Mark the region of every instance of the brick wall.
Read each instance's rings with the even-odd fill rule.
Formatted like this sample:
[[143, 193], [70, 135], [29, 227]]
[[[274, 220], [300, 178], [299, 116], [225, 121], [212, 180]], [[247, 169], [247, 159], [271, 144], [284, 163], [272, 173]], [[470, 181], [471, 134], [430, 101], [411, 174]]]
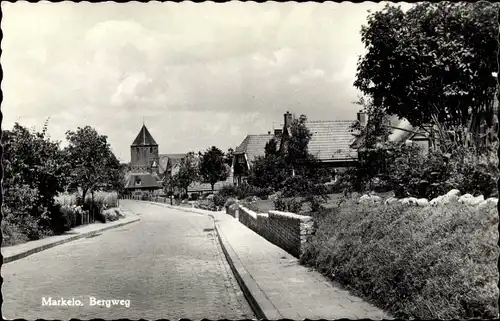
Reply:
[[237, 217], [237, 213], [236, 213], [239, 209], [238, 210], [238, 206], [237, 204], [233, 204], [233, 205], [226, 207], [226, 213], [236, 218]]
[[280, 247], [296, 257], [300, 257], [302, 253], [304, 245], [308, 237], [313, 231], [313, 221], [312, 217], [304, 216], [286, 212], [274, 211], [270, 211], [266, 214], [260, 213], [256, 213], [240, 205], [239, 212], [239, 221], [272, 243]]
[[240, 206], [239, 209], [239, 221], [243, 224], [251, 229], [257, 233], [261, 232], [259, 230], [257, 217], [257, 213], [249, 209], [242, 206]]

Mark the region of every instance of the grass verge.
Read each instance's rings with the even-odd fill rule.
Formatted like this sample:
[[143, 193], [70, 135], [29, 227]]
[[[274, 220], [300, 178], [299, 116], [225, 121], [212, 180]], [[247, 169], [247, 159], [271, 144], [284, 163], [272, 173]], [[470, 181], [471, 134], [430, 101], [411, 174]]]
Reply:
[[438, 319], [493, 318], [498, 316], [498, 274], [497, 264], [499, 249], [496, 244], [498, 239], [498, 213], [495, 205], [484, 209], [456, 204], [440, 207], [410, 207], [398, 203], [389, 205], [357, 204], [353, 201], [347, 201], [338, 207], [325, 211], [319, 219], [316, 233], [306, 245], [301, 262], [313, 267], [399, 318]]

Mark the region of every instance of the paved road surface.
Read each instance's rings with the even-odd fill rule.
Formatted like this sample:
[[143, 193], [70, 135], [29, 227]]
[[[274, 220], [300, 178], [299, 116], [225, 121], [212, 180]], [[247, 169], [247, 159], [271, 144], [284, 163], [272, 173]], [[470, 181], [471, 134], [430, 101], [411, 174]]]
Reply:
[[[119, 228], [106, 231], [100, 235], [64, 244], [17, 261], [3, 265], [1, 273], [4, 280], [2, 291], [3, 297], [2, 313], [5, 319], [21, 318], [28, 319], [53, 319], [66, 320], [70, 318], [87, 319], [93, 318], [112, 319], [124, 318], [135, 319], [177, 319], [181, 318], [200, 319], [245, 319], [254, 317], [249, 307], [240, 291], [221, 250], [210, 218], [197, 214], [178, 211], [151, 204], [129, 201], [121, 201], [123, 205], [143, 216], [141, 221]], [[42, 304], [43, 298], [57, 300], [80, 300], [83, 306], [47, 306]], [[96, 305], [90, 306], [91, 296], [98, 300], [125, 300], [110, 303], [110, 307]], [[128, 309], [126, 300], [131, 300]]]

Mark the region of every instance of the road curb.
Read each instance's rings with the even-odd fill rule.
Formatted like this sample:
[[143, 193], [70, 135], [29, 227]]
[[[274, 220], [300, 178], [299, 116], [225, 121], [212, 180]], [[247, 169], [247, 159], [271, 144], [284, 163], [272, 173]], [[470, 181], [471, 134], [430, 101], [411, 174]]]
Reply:
[[121, 223], [109, 226], [109, 225], [99, 229], [76, 235], [71, 236], [67, 238], [50, 243], [45, 244], [26, 251], [9, 256], [3, 258], [3, 262], [4, 264], [12, 262], [26, 257], [33, 254], [52, 248], [56, 246], [71, 242], [84, 237], [93, 236], [98, 233], [106, 230], [123, 226], [141, 220], [141, 217], [137, 217], [132, 219], [125, 222], [121, 222]]
[[215, 227], [220, 244], [229, 265], [242, 291], [254, 313], [258, 319], [275, 320], [283, 319], [283, 317], [261, 289], [251, 275], [245, 268], [235, 252], [225, 237], [222, 231], [220, 231], [218, 225], [214, 222]]
[[192, 208], [180, 207], [162, 203], [150, 202], [154, 204], [161, 204], [168, 208], [209, 216], [213, 219], [216, 233], [224, 255], [242, 291], [257, 319], [276, 320], [283, 319], [283, 317], [261, 289], [251, 275], [246, 269], [229, 243], [220, 229], [213, 214], [196, 211], [196, 208]]

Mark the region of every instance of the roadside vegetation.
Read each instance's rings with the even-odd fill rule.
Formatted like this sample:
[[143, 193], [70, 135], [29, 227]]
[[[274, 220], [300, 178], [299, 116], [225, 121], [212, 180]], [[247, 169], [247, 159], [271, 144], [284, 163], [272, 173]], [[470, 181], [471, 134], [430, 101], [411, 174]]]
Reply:
[[[283, 153], [278, 151], [276, 140], [270, 140], [265, 149], [265, 156], [257, 158], [246, 172], [248, 178], [245, 184], [225, 187], [213, 196], [201, 198], [208, 208], [233, 207], [236, 202], [260, 213], [275, 209], [315, 217], [315, 233], [309, 240], [300, 262], [313, 267], [399, 318], [445, 319], [488, 318], [498, 317], [498, 214], [497, 210], [499, 169], [497, 152], [499, 128], [495, 99], [499, 94], [496, 56], [498, 28], [495, 20], [500, 5], [486, 2], [472, 3], [419, 3], [405, 13], [396, 5], [388, 5], [382, 10], [371, 14], [360, 35], [368, 53], [359, 59], [355, 85], [363, 94], [358, 104], [368, 116], [368, 122], [363, 126], [358, 122], [353, 123], [352, 132], [359, 142], [359, 161], [356, 167], [332, 170], [318, 168], [307, 147], [312, 135], [305, 125], [306, 115], [293, 120], [292, 134]], [[452, 202], [438, 206], [414, 206], [397, 202], [388, 205], [383, 201], [390, 197], [402, 198], [411, 197], [430, 200], [447, 193], [456, 188], [463, 194], [494, 199], [485, 206], [474, 206]], [[423, 126], [431, 143], [427, 151], [406, 138], [389, 140], [391, 134], [390, 117], [406, 118], [415, 131]], [[362, 194], [377, 194], [381, 202], [359, 203]]]
[[497, 266], [499, 251], [497, 246], [498, 234], [498, 213], [494, 205], [482, 209], [456, 204], [443, 207], [414, 207], [397, 203], [389, 205], [379, 204], [359, 204], [355, 201], [351, 200], [325, 212], [319, 220], [316, 234], [306, 245], [306, 250], [300, 262], [314, 267], [331, 278], [390, 312], [398, 318], [434, 319], [493, 318], [498, 317], [498, 270]]
[[67, 131], [68, 146], [62, 149], [59, 142], [51, 140], [47, 133], [47, 121], [41, 131], [26, 128], [16, 123], [12, 130], [3, 130], [2, 135], [4, 175], [3, 181], [2, 230], [2, 247], [63, 233], [76, 226], [96, 221], [106, 222], [120, 216], [114, 211], [104, 211], [117, 206], [118, 193], [122, 187], [121, 167], [107, 142], [106, 136], [100, 135], [92, 127], [79, 128], [75, 131]]

